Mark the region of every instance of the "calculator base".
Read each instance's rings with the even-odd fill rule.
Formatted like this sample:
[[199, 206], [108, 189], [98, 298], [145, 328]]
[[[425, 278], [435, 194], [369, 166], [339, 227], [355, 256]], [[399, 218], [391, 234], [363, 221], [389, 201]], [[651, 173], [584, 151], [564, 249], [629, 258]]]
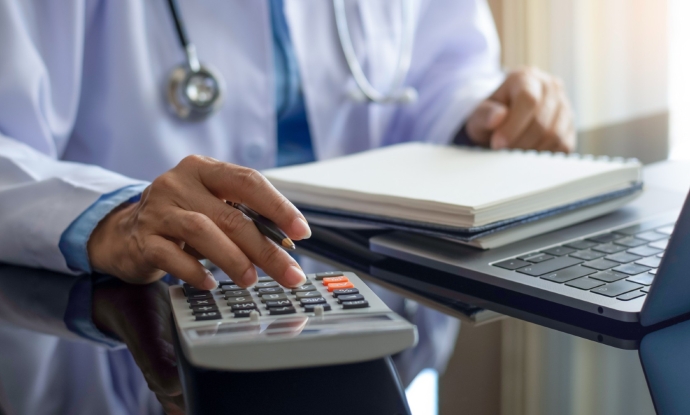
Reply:
[[368, 361], [348, 364], [293, 369], [253, 372], [241, 372], [213, 370], [192, 366], [182, 352], [177, 333], [173, 330], [179, 371], [185, 399], [187, 415], [208, 415], [232, 413], [238, 415], [260, 414], [341, 415], [361, 414], [392, 415], [411, 415], [403, 387], [391, 358], [386, 357]]

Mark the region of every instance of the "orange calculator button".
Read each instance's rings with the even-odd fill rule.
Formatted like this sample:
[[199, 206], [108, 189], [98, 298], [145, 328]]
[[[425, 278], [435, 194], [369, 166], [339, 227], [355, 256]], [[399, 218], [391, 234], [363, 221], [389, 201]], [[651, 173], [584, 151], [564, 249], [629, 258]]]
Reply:
[[336, 276], [338, 277], [333, 277], [323, 278], [323, 285], [327, 286], [328, 285], [332, 283], [350, 282], [348, 278], [344, 276]]
[[354, 286], [351, 282], [347, 281], [348, 282], [338, 282], [332, 283], [327, 286], [329, 288], [327, 288], [329, 292], [333, 292], [335, 290], [339, 289], [354, 288]]

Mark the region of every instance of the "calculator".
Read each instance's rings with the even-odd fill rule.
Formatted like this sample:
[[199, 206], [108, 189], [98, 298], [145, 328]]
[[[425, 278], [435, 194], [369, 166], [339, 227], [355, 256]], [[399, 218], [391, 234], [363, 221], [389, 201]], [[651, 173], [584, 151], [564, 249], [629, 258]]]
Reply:
[[416, 327], [389, 309], [357, 275], [351, 272], [332, 271], [307, 275], [306, 284], [296, 288], [285, 288], [269, 277], [263, 275], [254, 286], [249, 288], [239, 287], [230, 280], [219, 281], [219, 287], [212, 291], [199, 290], [187, 284], [171, 286], [169, 290], [174, 318], [183, 354], [193, 365], [205, 368], [238, 371], [258, 371], [342, 364], [372, 360], [399, 352], [415, 345], [417, 341]]

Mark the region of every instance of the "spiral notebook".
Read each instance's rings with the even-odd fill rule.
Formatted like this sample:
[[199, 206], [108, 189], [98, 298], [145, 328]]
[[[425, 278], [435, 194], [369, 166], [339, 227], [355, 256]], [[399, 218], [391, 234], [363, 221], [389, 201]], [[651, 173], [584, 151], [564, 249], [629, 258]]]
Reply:
[[307, 215], [308, 219], [410, 230], [448, 237], [467, 242], [518, 226], [556, 218], [582, 220], [611, 211], [636, 196], [642, 189], [641, 164], [636, 160], [517, 150], [495, 151], [480, 148], [447, 146], [419, 143], [405, 143], [320, 162], [268, 170], [263, 173], [271, 183]]

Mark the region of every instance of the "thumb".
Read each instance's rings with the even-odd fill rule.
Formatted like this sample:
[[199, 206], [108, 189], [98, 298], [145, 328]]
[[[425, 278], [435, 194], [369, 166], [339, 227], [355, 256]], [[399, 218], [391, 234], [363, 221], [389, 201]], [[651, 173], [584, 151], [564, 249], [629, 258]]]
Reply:
[[476, 143], [482, 145], [488, 145], [493, 131], [501, 125], [505, 119], [508, 113], [508, 108], [504, 105], [496, 101], [490, 100], [483, 100], [477, 107], [467, 120], [466, 129], [468, 136]]

